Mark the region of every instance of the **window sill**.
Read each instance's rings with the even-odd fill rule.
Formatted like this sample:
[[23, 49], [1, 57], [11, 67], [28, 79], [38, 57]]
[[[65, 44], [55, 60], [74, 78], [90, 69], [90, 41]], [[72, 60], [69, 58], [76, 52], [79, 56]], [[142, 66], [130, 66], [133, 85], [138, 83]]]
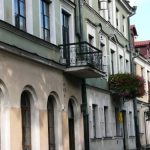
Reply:
[[123, 139], [123, 136], [114, 136], [114, 139]]
[[[103, 137], [99, 138], [95, 137], [93, 138], [89, 138], [93, 141], [100, 140], [117, 140], [121, 139], [119, 140], [123, 139], [123, 136], [116, 136], [110, 137], [112, 136], [108, 137]], [[135, 136], [131, 136], [130, 138], [135, 138]]]
[[102, 139], [106, 140], [110, 140], [114, 138], [111, 136], [107, 136]]
[[129, 136], [129, 138], [135, 138], [134, 134], [133, 136]]
[[91, 138], [91, 140], [100, 140], [104, 138], [100, 138], [94, 137], [95, 138]]

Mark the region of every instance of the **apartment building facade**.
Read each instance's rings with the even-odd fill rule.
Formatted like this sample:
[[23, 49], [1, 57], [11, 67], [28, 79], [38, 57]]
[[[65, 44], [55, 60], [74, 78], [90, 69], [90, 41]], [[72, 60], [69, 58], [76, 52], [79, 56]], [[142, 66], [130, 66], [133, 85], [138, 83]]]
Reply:
[[101, 51], [93, 46], [86, 42], [82, 42], [83, 46], [81, 50], [79, 43], [77, 43], [77, 48], [72, 49], [66, 44], [79, 42], [79, 35], [81, 31], [78, 26], [79, 18], [76, 19], [75, 14], [78, 14], [78, 9], [76, 6], [77, 1], [57, 0], [0, 0], [0, 73], [0, 140], [0, 149], [5, 150], [42, 150], [40, 149], [48, 150], [52, 149], [61, 150], [84, 150], [84, 127], [83, 123], [84, 117], [81, 109], [82, 99], [82, 79], [100, 76], [103, 76], [102, 63], [97, 60], [101, 60]]
[[149, 77], [150, 65], [149, 61], [150, 47], [150, 42], [149, 40], [145, 41], [139, 41], [135, 40], [135, 37], [138, 36], [138, 35], [135, 24], [130, 27], [131, 31], [132, 43], [133, 51], [137, 51], [139, 52], [138, 57], [137, 56], [134, 60], [134, 64], [133, 69], [134, 67], [134, 73], [144, 78], [145, 80], [145, 89], [146, 93], [145, 94], [142, 98], [138, 98], [138, 103], [137, 108], [138, 112], [139, 128], [140, 139], [141, 145], [142, 147], [146, 147], [150, 145], [150, 135], [149, 131], [150, 123], [148, 119], [147, 113], [149, 110], [148, 105], [149, 107], [149, 89], [150, 91], [149, 80], [150, 80]]
[[[87, 149], [88, 145], [91, 150], [103, 149], [112, 150], [135, 149], [135, 139], [133, 115], [133, 106], [132, 101], [126, 102], [119, 104], [113, 99], [108, 88], [107, 79], [110, 74], [130, 72], [130, 56], [128, 30], [129, 23], [128, 22], [129, 16], [133, 13], [133, 9], [126, 0], [83, 1], [79, 0], [22, 0], [0, 0], [0, 90], [1, 95], [0, 120], [0, 145], [2, 150], [42, 150], [40, 149], [48, 150], [52, 149], [61, 150], [80, 150]], [[124, 117], [119, 122], [117, 118], [119, 114]]]
[[83, 4], [83, 14], [84, 22], [83, 20], [84, 37], [88, 42], [95, 46], [100, 48], [103, 52], [103, 59], [104, 69], [107, 75], [103, 78], [95, 78], [86, 80], [87, 88], [87, 100], [89, 119], [89, 144], [90, 149], [95, 150], [99, 149], [104, 150], [136, 149], [135, 138], [134, 120], [133, 118], [134, 114], [132, 101], [121, 101], [119, 104], [119, 99], [112, 97], [111, 91], [109, 91], [108, 83], [107, 83], [109, 75], [119, 73], [131, 73], [130, 61], [130, 56], [129, 41], [130, 43], [129, 34], [129, 16], [133, 13], [133, 9], [127, 1], [115, 0], [109, 1], [103, 1], [99, 0], [98, 2], [88, 0], [88, 2]]

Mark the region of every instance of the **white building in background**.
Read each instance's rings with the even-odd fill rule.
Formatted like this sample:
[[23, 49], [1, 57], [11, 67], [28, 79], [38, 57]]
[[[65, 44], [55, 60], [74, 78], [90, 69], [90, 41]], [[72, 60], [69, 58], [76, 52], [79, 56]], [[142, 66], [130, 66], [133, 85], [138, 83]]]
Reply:
[[144, 78], [145, 82], [145, 89], [146, 93], [145, 94], [142, 98], [138, 98], [138, 114], [139, 124], [139, 128], [141, 143], [142, 147], [145, 147], [150, 145], [150, 130], [149, 132], [150, 126], [150, 121], [146, 120], [148, 119], [148, 115], [147, 117], [146, 113], [149, 109], [148, 108], [150, 101], [150, 63], [149, 59], [150, 53], [150, 42], [149, 40], [145, 41], [134, 41], [135, 37], [138, 35], [137, 32], [136, 27], [135, 25], [131, 25], [130, 28], [131, 32], [132, 44], [133, 50], [138, 50], [139, 52], [139, 56], [134, 59], [134, 70], [135, 74], [136, 74]]

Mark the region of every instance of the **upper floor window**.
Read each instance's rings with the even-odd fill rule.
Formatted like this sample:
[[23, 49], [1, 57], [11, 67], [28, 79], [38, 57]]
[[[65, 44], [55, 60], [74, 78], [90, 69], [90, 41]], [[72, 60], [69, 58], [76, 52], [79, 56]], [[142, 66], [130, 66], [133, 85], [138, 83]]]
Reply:
[[112, 13], [113, 15], [112, 10], [112, 4], [111, 0], [108, 0], [108, 19], [111, 24], [112, 22]]
[[122, 19], [123, 23], [122, 30], [124, 34], [125, 31], [125, 16], [123, 14]]
[[128, 73], [129, 71], [129, 60], [126, 59], [126, 67], [125, 65], [126, 69], [125, 71]]
[[15, 0], [15, 26], [20, 29], [25, 31], [26, 29], [26, 17], [25, 4], [25, 0]]
[[88, 34], [88, 40], [89, 44], [93, 45], [94, 43], [94, 37], [92, 35]]
[[150, 71], [147, 71], [147, 81], [150, 81]]
[[116, 8], [116, 26], [119, 31], [120, 27], [120, 23], [119, 20], [120, 22], [119, 17], [120, 13], [119, 15], [119, 10], [120, 9]]
[[[69, 44], [70, 42], [70, 38], [69, 34], [70, 36], [69, 32], [70, 28], [69, 30], [69, 19], [70, 21], [69, 17], [70, 19], [70, 14], [63, 10], [62, 11], [62, 34], [63, 44]], [[65, 47], [63, 53], [63, 57], [65, 58], [69, 58], [70, 57], [69, 54], [70, 56], [69, 52], [68, 47]]]
[[41, 9], [40, 8], [41, 14], [41, 35], [44, 40], [49, 41], [50, 41], [50, 24], [49, 9], [49, 2], [45, 0], [41, 0], [41, 5], [40, 3]]
[[111, 51], [111, 73], [114, 74], [114, 60], [115, 58], [114, 59], [115, 55], [114, 57], [115, 53], [112, 49]]
[[119, 71], [121, 74], [123, 71], [123, 56], [120, 55], [119, 58], [119, 68], [120, 66]]
[[141, 76], [144, 77], [144, 69], [145, 68], [141, 67]]
[[107, 10], [108, 9], [107, 0], [98, 0], [98, 4], [99, 10]]
[[69, 15], [66, 11], [62, 10], [62, 26], [63, 40], [63, 44], [69, 44], [69, 21], [70, 13]]

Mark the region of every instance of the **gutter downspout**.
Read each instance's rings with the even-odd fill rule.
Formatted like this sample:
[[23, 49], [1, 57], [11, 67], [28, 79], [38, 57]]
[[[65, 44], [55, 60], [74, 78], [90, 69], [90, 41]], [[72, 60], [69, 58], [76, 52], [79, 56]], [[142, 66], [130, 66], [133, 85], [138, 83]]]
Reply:
[[[81, 109], [83, 113], [83, 117], [84, 131], [84, 149], [86, 150], [90, 150], [89, 141], [89, 120], [88, 107], [87, 100], [86, 85], [86, 79], [82, 79], [82, 105]], [[82, 42], [83, 40], [83, 20], [82, 5], [82, 0], [78, 0], [79, 10], [79, 19], [80, 35], [79, 42]], [[81, 44], [80, 46], [80, 51], [81, 49]]]
[[[137, 104], [137, 99], [135, 98], [134, 97], [133, 102], [134, 117], [135, 130], [136, 142], [136, 146], [137, 150], [140, 150], [141, 148], [141, 144], [139, 130], [139, 123], [138, 119]], [[130, 24], [130, 17], [133, 17], [131, 16], [135, 15], [136, 11], [136, 6], [134, 6], [133, 9], [133, 13], [130, 15], [129, 14], [128, 21], [129, 35], [129, 41], [130, 55], [130, 59], [131, 65], [130, 63], [131, 67], [131, 72], [132, 74], [136, 73], [134, 71], [134, 58], [136, 58], [136, 56], [133, 56], [133, 53], [134, 47], [132, 47], [131, 43], [131, 39]]]

